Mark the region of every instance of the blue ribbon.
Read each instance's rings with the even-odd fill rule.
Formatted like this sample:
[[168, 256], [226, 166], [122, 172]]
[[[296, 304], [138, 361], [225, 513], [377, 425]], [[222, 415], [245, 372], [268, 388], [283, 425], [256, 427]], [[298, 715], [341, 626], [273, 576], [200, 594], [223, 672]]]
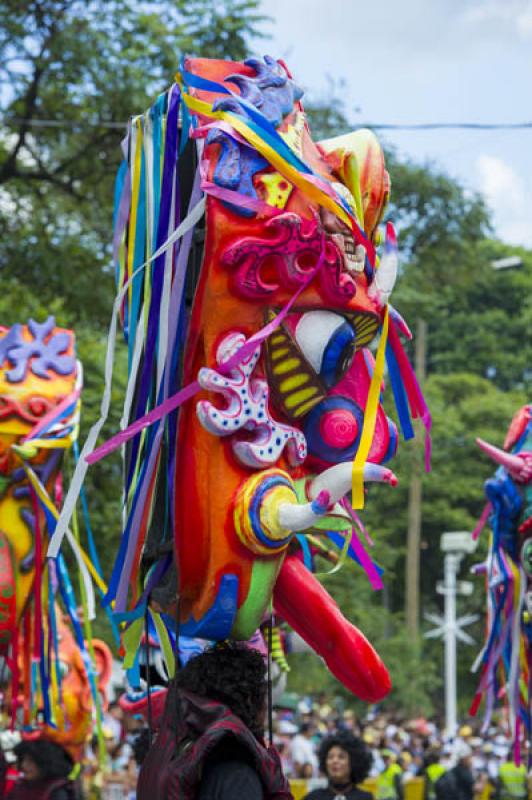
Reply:
[[399, 421], [404, 439], [407, 440], [414, 438], [414, 432], [412, 424], [406, 392], [403, 381], [395, 354], [389, 342], [386, 343], [386, 358], [389, 376]]
[[57, 628], [57, 622], [55, 613], [53, 580], [52, 579], [53, 560], [49, 560], [48, 579], [48, 594], [49, 616], [49, 623], [52, 636], [52, 640], [54, 656], [54, 666], [56, 679], [58, 690], [58, 694], [59, 704], [62, 704], [62, 678], [59, 663], [59, 642]]
[[122, 534], [118, 553], [114, 564], [112, 573], [107, 592], [101, 603], [104, 608], [109, 605], [115, 599], [123, 566], [128, 548], [131, 531], [132, 523], [147, 468], [149, 461], [149, 457], [158, 427], [162, 423], [160, 422], [150, 427], [147, 437], [146, 444], [145, 457], [142, 462], [137, 482], [133, 496], [125, 528]]
[[99, 702], [99, 697], [95, 680], [93, 665], [86, 647], [82, 630], [77, 614], [77, 603], [64, 559], [61, 552], [56, 560], [59, 591], [72, 624], [77, 645], [78, 645], [85, 667], [91, 691], [92, 698], [96, 706]]
[[306, 568], [311, 572], [313, 568], [313, 562], [310, 547], [306, 539], [305, 535], [301, 534], [296, 534], [296, 537], [301, 547], [303, 555], [303, 562]]
[[[342, 550], [346, 539], [337, 532], [333, 531], [327, 531], [326, 534], [334, 544]], [[351, 544], [350, 543], [347, 552], [348, 556], [360, 566], [362, 565]], [[384, 574], [384, 568], [371, 559], [373, 565], [380, 577]]]

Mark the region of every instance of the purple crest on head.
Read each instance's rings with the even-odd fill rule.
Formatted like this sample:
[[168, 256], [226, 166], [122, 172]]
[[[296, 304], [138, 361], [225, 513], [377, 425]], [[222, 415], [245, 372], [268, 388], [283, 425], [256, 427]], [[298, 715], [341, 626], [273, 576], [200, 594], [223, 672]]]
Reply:
[[[272, 124], [277, 127], [281, 124], [284, 115], [292, 111], [294, 102], [302, 97], [303, 92], [288, 76], [282, 66], [270, 56], [265, 56], [263, 60], [251, 57], [244, 63], [255, 70], [256, 75], [252, 77], [236, 74], [227, 77], [226, 81], [234, 84], [240, 89], [240, 96], [220, 99], [214, 103], [213, 109], [233, 112], [249, 119], [250, 115], [241, 100], [254, 107]], [[212, 129], [207, 136], [207, 144], [216, 143], [221, 144], [221, 155], [215, 169], [213, 179], [216, 184], [253, 198], [257, 197], [253, 182], [253, 178], [256, 173], [267, 166], [268, 162], [253, 149], [243, 145], [221, 131]], [[255, 211], [227, 203], [233, 212], [250, 218], [255, 215]]]
[[51, 316], [41, 325], [30, 318], [27, 328], [33, 337], [33, 341], [26, 341], [22, 335], [22, 326], [18, 324], [14, 325], [0, 342], [0, 365], [7, 359], [14, 367], [6, 373], [7, 380], [12, 383], [19, 383], [25, 380], [28, 370], [38, 377], [48, 380], [52, 377], [49, 373], [53, 371], [57, 374], [63, 376], [71, 375], [75, 369], [76, 363], [74, 358], [65, 354], [71, 342], [70, 334], [63, 332], [51, 334], [55, 326], [55, 318]]
[[[284, 115], [292, 111], [294, 103], [303, 96], [303, 92], [286, 73], [283, 67], [274, 59], [270, 56], [266, 55], [263, 60], [256, 58], [247, 59], [244, 63], [255, 70], [257, 76], [251, 77], [238, 74], [229, 75], [225, 81], [233, 83], [240, 89], [240, 97], [260, 111], [267, 120], [277, 127], [281, 124]], [[237, 97], [219, 100], [215, 105], [217, 109], [242, 113], [242, 107], [239, 103]]]

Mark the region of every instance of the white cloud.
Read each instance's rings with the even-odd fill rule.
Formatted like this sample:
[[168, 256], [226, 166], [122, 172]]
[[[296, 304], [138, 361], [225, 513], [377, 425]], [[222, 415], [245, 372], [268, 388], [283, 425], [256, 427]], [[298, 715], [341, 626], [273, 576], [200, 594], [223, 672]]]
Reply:
[[532, 196], [522, 177], [507, 163], [502, 159], [491, 155], [483, 154], [477, 158], [477, 170], [479, 177], [479, 187], [494, 215], [494, 219], [498, 233], [502, 239], [514, 243], [528, 245], [532, 244]]
[[524, 40], [532, 38], [532, 9], [529, 0], [474, 0], [469, 6], [465, 8], [461, 16], [462, 21], [473, 30], [477, 36], [494, 36], [498, 38], [505, 35], [518, 36]]
[[522, 12], [517, 18], [516, 23], [518, 31], [523, 38], [532, 39], [532, 7], [530, 7]]
[[500, 158], [484, 154], [479, 156], [477, 163], [481, 181], [481, 189], [489, 203], [496, 207], [504, 205], [508, 211], [519, 212], [523, 210], [526, 199], [526, 193], [524, 183], [511, 167]]

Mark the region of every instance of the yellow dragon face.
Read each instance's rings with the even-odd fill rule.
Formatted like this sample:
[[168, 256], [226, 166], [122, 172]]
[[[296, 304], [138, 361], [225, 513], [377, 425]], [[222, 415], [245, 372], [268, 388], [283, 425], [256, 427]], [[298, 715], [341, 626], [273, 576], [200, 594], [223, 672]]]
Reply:
[[[78, 755], [93, 726], [93, 704], [88, 673], [88, 663], [65, 620], [58, 604], [49, 602], [49, 567], [45, 558], [49, 535], [62, 494], [61, 469], [64, 452], [77, 437], [82, 373], [75, 356], [73, 332], [55, 326], [54, 317], [41, 324], [31, 320], [25, 325], [17, 324], [10, 328], [0, 328], [0, 653], [6, 660], [11, 672], [9, 695], [14, 718], [18, 719], [16, 711], [17, 704], [25, 726], [36, 725], [30, 736], [46, 736], [62, 743]], [[110, 674], [111, 654], [103, 643], [95, 642], [100, 678], [95, 679], [103, 693]], [[58, 591], [57, 573], [62, 573], [63, 602], [67, 596], [69, 580], [62, 567], [54, 569], [53, 592]], [[46, 719], [50, 701], [55, 705], [55, 725]], [[39, 664], [39, 684], [29, 677], [36, 660]], [[50, 671], [41, 669], [44, 663], [53, 664]], [[44, 722], [37, 719], [44, 708], [46, 712]], [[57, 663], [61, 676], [54, 674]], [[74, 607], [73, 594], [68, 601]]]
[[[35, 536], [37, 527], [46, 541], [47, 522], [44, 511], [34, 499], [24, 464], [30, 467], [53, 499], [65, 446], [69, 446], [72, 434], [77, 428], [79, 386], [81, 379], [80, 368], [75, 358], [73, 332], [55, 327], [55, 320], [51, 317], [42, 325], [31, 320], [27, 325], [16, 324], [9, 329], [0, 328], [0, 569], [0, 643], [5, 647], [10, 640], [12, 632], [19, 623], [32, 591], [35, 571]], [[76, 409], [55, 423], [55, 429], [43, 430], [37, 444], [23, 445], [26, 438], [68, 398], [72, 398]]]

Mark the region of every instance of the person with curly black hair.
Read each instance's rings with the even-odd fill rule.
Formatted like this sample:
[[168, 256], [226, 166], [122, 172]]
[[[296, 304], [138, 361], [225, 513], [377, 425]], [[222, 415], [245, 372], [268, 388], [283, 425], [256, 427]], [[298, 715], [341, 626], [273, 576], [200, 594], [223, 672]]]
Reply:
[[222, 641], [187, 662], [170, 685], [161, 727], [141, 767], [137, 792], [137, 800], [245, 800], [293, 800], [288, 783], [283, 774], [279, 756], [273, 747], [266, 747], [263, 739], [267, 689], [264, 659], [260, 653], [240, 643]]
[[21, 742], [15, 746], [14, 750], [21, 777], [15, 784], [9, 795], [10, 800], [75, 800], [78, 796], [77, 786], [68, 778], [74, 767], [74, 761], [66, 749], [57, 743], [41, 739]]
[[372, 762], [372, 755], [369, 749], [361, 739], [347, 732], [339, 732], [323, 740], [320, 746], [319, 755], [320, 770], [328, 777], [328, 787], [321, 789], [317, 789], [307, 794], [304, 800], [372, 800], [372, 795], [358, 788], [359, 784], [368, 776]]

